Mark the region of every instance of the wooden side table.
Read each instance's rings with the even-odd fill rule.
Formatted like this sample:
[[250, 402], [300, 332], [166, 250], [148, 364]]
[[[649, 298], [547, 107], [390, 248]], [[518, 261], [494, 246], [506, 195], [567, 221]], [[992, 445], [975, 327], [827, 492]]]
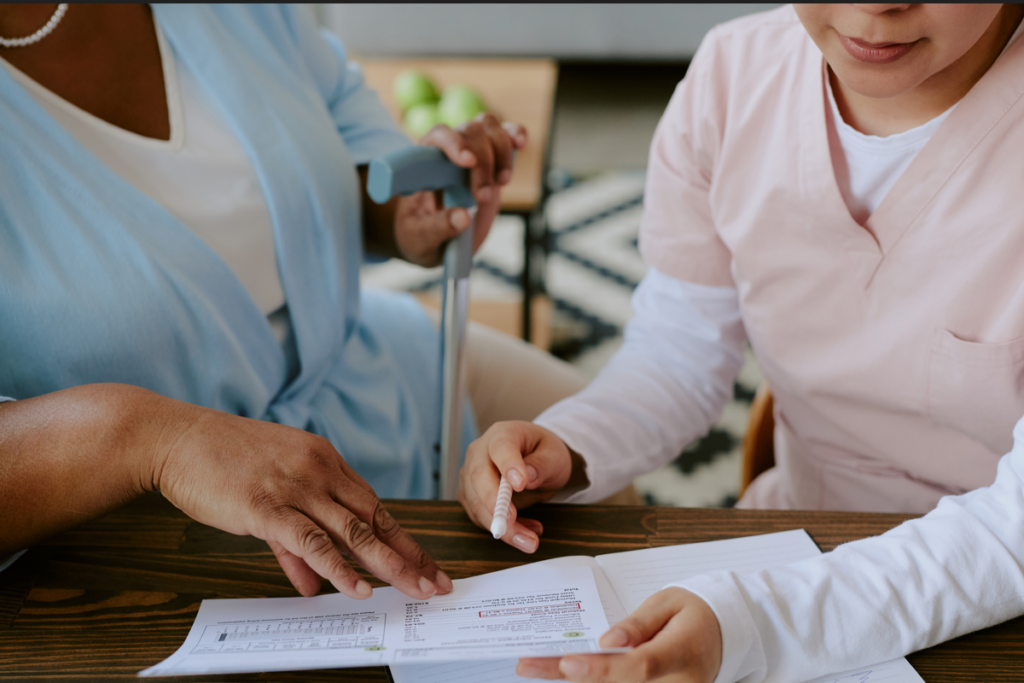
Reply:
[[401, 112], [392, 95], [392, 81], [402, 71], [413, 69], [430, 76], [441, 89], [454, 85], [467, 85], [479, 92], [488, 108], [503, 120], [514, 121], [526, 126], [529, 137], [529, 145], [518, 153], [512, 179], [503, 189], [501, 207], [503, 213], [519, 216], [524, 221], [524, 259], [521, 281], [523, 293], [521, 336], [528, 340], [534, 339], [532, 314], [534, 298], [543, 288], [544, 226], [543, 208], [546, 197], [545, 176], [549, 160], [551, 122], [558, 71], [555, 61], [540, 59], [356, 59], [361, 65], [368, 84], [376, 90], [396, 121], [401, 121]]

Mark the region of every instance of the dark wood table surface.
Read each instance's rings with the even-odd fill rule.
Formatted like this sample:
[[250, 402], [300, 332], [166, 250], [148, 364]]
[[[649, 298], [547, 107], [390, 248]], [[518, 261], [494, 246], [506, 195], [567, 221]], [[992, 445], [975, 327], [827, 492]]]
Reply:
[[[148, 497], [34, 548], [0, 576], [0, 680], [126, 680], [169, 656], [184, 642], [202, 599], [296, 596], [266, 545], [252, 538], [232, 536], [190, 520], [157, 495]], [[721, 539], [804, 527], [825, 552], [846, 541], [881, 533], [907, 518], [899, 515], [546, 505], [531, 511], [547, 529], [535, 559], [581, 554], [588, 555]], [[473, 526], [455, 503], [389, 500], [386, 505], [452, 578], [462, 578], [519, 565], [528, 558]], [[1024, 681], [1024, 617], [909, 656], [910, 661], [928, 683]], [[179, 681], [387, 681], [384, 668], [183, 677]]]

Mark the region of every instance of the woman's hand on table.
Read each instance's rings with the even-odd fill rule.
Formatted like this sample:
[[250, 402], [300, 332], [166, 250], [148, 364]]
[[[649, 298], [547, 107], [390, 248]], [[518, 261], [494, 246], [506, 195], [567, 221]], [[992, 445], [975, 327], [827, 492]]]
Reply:
[[367, 598], [373, 589], [349, 564], [346, 557], [413, 598], [422, 599], [452, 591], [452, 582], [385, 509], [374, 492], [326, 440], [302, 430], [165, 399], [167, 412], [151, 484], [176, 506], [200, 522], [235, 534], [255, 536], [267, 541], [294, 587], [305, 596], [317, 594], [322, 576], [344, 594], [354, 598]]
[[510, 421], [495, 424], [469, 446], [465, 462], [461, 471], [458, 498], [473, 522], [486, 529], [490, 528], [501, 476], [505, 476], [514, 489], [507, 527], [503, 541], [525, 552], [532, 553], [537, 549], [543, 528], [539, 521], [518, 517], [518, 510], [537, 502], [547, 501], [568, 484], [574, 487], [586, 485], [583, 461], [553, 432], [530, 422]]
[[[511, 180], [515, 150], [524, 149], [527, 143], [527, 132], [521, 125], [508, 122], [501, 124], [493, 114], [485, 113], [455, 129], [439, 124], [423, 137], [421, 144], [438, 147], [458, 166], [470, 169], [471, 190], [477, 204], [474, 238], [474, 251], [482, 244], [500, 208], [500, 189]], [[439, 193], [419, 193], [397, 199], [394, 216], [394, 234], [397, 251], [406, 260], [422, 266], [434, 266], [441, 262], [443, 244], [460, 234], [471, 224], [470, 212], [463, 208], [443, 208]]]
[[170, 399], [139, 387], [112, 383], [83, 385], [24, 400], [0, 404], [0, 521], [0, 555], [16, 551], [114, 510], [147, 491], [158, 490], [177, 507], [196, 520], [232, 533], [252, 535], [268, 541], [289, 579], [304, 596], [317, 593], [322, 575], [347, 596], [368, 597], [371, 587], [348, 565], [345, 555], [417, 600], [452, 590], [451, 581], [384, 509], [376, 495], [326, 440], [298, 429], [233, 415]]
[[712, 683], [718, 674], [722, 659], [721, 629], [715, 614], [707, 604], [693, 593], [677, 587], [670, 587], [662, 590], [650, 597], [631, 615], [613, 627], [600, 638], [599, 645], [604, 648], [633, 647], [629, 652], [610, 654], [572, 655], [560, 658], [542, 658], [520, 659], [516, 672], [519, 676], [546, 679], [563, 679], [580, 683], [655, 681], [659, 683]]

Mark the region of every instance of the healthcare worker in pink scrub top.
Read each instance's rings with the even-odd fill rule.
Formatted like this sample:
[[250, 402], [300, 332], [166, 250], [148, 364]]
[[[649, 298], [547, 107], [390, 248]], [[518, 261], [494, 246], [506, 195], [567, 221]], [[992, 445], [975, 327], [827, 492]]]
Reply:
[[795, 682], [896, 657], [1024, 613], [1024, 421], [1024, 277], [1024, 45], [1020, 5], [798, 5], [735, 20], [709, 32], [659, 125], [651, 149], [640, 249], [651, 269], [634, 296], [635, 318], [626, 329], [624, 347], [589, 388], [549, 409], [534, 421], [496, 424], [471, 446], [462, 475], [461, 499], [474, 521], [487, 528], [502, 473], [517, 491], [505, 542], [533, 549], [539, 540], [515, 511], [539, 500], [594, 501], [642, 472], [666, 463], [713, 424], [728, 398], [748, 340], [775, 395], [776, 466], [757, 479], [739, 502], [744, 507], [929, 513], [880, 537], [851, 543], [821, 558], [750, 574], [719, 573], [690, 578], [661, 591], [603, 637], [603, 646], [635, 646], [629, 653], [521, 661], [520, 675], [581, 681]]

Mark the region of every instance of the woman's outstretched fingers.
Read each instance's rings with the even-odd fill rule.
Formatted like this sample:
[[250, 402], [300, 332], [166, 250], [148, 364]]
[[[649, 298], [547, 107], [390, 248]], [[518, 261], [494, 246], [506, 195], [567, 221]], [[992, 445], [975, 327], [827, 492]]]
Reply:
[[[340, 551], [354, 558], [369, 572], [394, 586], [407, 595], [419, 599], [427, 599], [439, 592], [433, 581], [420, 574], [419, 568], [413, 565], [378, 538], [372, 525], [373, 520], [365, 521], [352, 511], [331, 501], [317, 506], [313, 519], [325, 528], [330, 530], [333, 541]], [[352, 505], [357, 510], [362, 506]]]
[[450, 582], [383, 508], [369, 485], [345, 462], [328, 440], [291, 427], [287, 427], [184, 404], [191, 413], [186, 430], [177, 436], [160, 470], [159, 488], [165, 497], [198, 521], [238, 534], [251, 534], [268, 542], [290, 580], [303, 595], [316, 594], [321, 576], [350, 598], [364, 598], [372, 595], [372, 587], [348, 562], [343, 553], [355, 559], [370, 572], [416, 599], [425, 599], [450, 586]]
[[288, 551], [284, 546], [274, 540], [268, 544], [275, 555], [280, 565], [292, 584], [301, 595], [309, 597], [317, 594], [321, 587], [321, 578], [302, 559]]
[[274, 539], [290, 553], [301, 560], [320, 576], [328, 580], [340, 592], [355, 599], [364, 599], [372, 596], [372, 587], [348, 564], [335, 547], [333, 539], [326, 531], [300, 512], [296, 510], [291, 513], [281, 515], [275, 529], [272, 530]]
[[435, 584], [438, 594], [448, 594], [453, 588], [452, 581], [430, 556], [424, 551], [406, 530], [402, 528], [378, 499], [372, 516], [374, 533], [382, 542], [400, 555], [409, 565], [413, 567], [423, 576], [429, 579]]

